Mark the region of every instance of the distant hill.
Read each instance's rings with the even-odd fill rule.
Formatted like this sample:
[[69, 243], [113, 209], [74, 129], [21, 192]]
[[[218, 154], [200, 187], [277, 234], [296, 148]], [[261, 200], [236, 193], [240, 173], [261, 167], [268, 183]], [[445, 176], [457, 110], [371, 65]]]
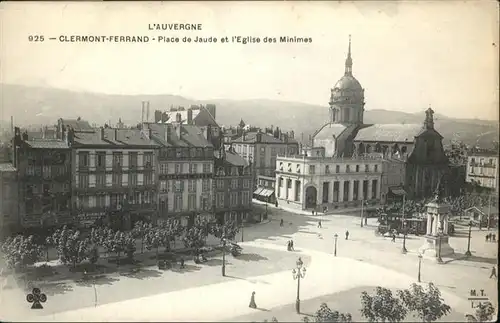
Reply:
[[[125, 124], [137, 124], [141, 118], [141, 101], [150, 101], [150, 119], [153, 119], [154, 109], [165, 110], [173, 106], [181, 106], [188, 107], [193, 104], [213, 103], [217, 105], [216, 119], [220, 125], [235, 125], [242, 119], [248, 124], [259, 126], [275, 125], [285, 130], [294, 130], [299, 141], [302, 133], [305, 139], [328, 120], [328, 107], [294, 102], [287, 102], [264, 99], [248, 100], [228, 100], [224, 99], [196, 100], [174, 95], [113, 95], [72, 91], [59, 89], [2, 84], [0, 89], [2, 98], [0, 110], [1, 128], [9, 125], [11, 115], [13, 115], [16, 124], [24, 126], [46, 124], [54, 124], [59, 117], [73, 118], [80, 117], [92, 123], [101, 124], [110, 121], [114, 125], [120, 117]], [[492, 142], [498, 140], [498, 122], [474, 119], [455, 119], [435, 113], [435, 126], [445, 139], [445, 145], [452, 140], [460, 140], [470, 145], [490, 146]], [[366, 110], [365, 115], [365, 123], [423, 123], [424, 112], [412, 113], [384, 110]]]

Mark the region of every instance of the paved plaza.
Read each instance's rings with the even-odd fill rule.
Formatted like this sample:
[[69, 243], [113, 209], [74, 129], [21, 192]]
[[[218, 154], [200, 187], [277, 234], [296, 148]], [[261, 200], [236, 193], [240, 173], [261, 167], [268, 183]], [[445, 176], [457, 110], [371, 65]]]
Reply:
[[[270, 223], [244, 228], [243, 235], [244, 254], [237, 258], [228, 255], [227, 277], [222, 277], [220, 256], [214, 257], [209, 263], [198, 266], [189, 263], [185, 271], [158, 271], [155, 267], [144, 268], [134, 275], [115, 274], [96, 282], [97, 307], [93, 285], [89, 283], [61, 282], [41, 287], [49, 298], [43, 310], [31, 311], [24, 292], [17, 288], [7, 290], [2, 298], [9, 315], [4, 315], [6, 320], [94, 321], [261, 321], [276, 316], [279, 321], [297, 321], [293, 306], [296, 295], [296, 285], [291, 272], [299, 255], [308, 269], [301, 286], [304, 313], [312, 314], [323, 300], [332, 308], [344, 312], [352, 311], [353, 319], [358, 319], [360, 291], [380, 286], [394, 289], [407, 288], [417, 280], [418, 266], [417, 250], [423, 243], [423, 237], [409, 236], [406, 241], [407, 254], [401, 254], [402, 238], [392, 240], [375, 235], [376, 219], [368, 219], [368, 225], [360, 228], [359, 217], [351, 215], [321, 215], [315, 216], [293, 213], [269, 206]], [[470, 289], [483, 290], [497, 306], [496, 280], [488, 278], [492, 267], [496, 264], [497, 244], [485, 242], [484, 231], [472, 231], [471, 248], [473, 256], [467, 259], [462, 256], [467, 249], [467, 235], [461, 232], [450, 238], [450, 244], [457, 252], [457, 257], [444, 259], [445, 264], [438, 264], [432, 259], [422, 259], [422, 283], [432, 282], [440, 288], [443, 297], [454, 311], [445, 320], [458, 320], [471, 311], [467, 298]], [[248, 307], [252, 290], [256, 292], [257, 310]], [[286, 252], [286, 242], [292, 238], [296, 252]], [[334, 233], [338, 233], [337, 257], [333, 257]], [[350, 231], [349, 240], [345, 240], [344, 232]], [[241, 242], [241, 232], [236, 239]], [[321, 218], [322, 228], [317, 227]], [[285, 225], [279, 226], [282, 218]]]

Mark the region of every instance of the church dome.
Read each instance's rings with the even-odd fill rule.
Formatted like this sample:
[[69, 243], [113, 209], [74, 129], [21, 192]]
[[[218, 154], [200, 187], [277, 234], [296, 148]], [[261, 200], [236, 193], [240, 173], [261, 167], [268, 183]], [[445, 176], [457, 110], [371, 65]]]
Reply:
[[347, 91], [361, 91], [363, 90], [360, 83], [359, 82], [356, 78], [351, 75], [345, 75], [334, 85], [334, 90]]

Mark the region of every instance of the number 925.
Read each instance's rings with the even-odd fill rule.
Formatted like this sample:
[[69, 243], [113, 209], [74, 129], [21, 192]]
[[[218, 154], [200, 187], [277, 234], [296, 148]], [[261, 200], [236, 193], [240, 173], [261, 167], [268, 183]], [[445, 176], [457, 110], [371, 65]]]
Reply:
[[42, 35], [29, 35], [28, 37], [28, 41], [31, 42], [43, 42], [44, 40], [44, 36]]

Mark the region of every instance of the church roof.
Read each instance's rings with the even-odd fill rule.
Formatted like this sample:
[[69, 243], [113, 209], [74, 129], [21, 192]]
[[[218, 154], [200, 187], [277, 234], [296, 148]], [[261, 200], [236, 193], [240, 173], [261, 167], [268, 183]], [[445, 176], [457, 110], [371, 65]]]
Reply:
[[356, 141], [383, 142], [414, 142], [414, 138], [421, 132], [422, 128], [422, 124], [374, 124], [367, 127], [360, 129], [354, 139]]
[[362, 91], [362, 87], [358, 80], [353, 76], [351, 75], [345, 75], [335, 84], [334, 89], [345, 90], [358, 91]]
[[334, 136], [337, 137], [344, 132], [344, 131], [347, 127], [341, 124], [328, 123], [318, 130], [314, 136], [314, 139], [322, 140], [325, 139], [330, 139]]

